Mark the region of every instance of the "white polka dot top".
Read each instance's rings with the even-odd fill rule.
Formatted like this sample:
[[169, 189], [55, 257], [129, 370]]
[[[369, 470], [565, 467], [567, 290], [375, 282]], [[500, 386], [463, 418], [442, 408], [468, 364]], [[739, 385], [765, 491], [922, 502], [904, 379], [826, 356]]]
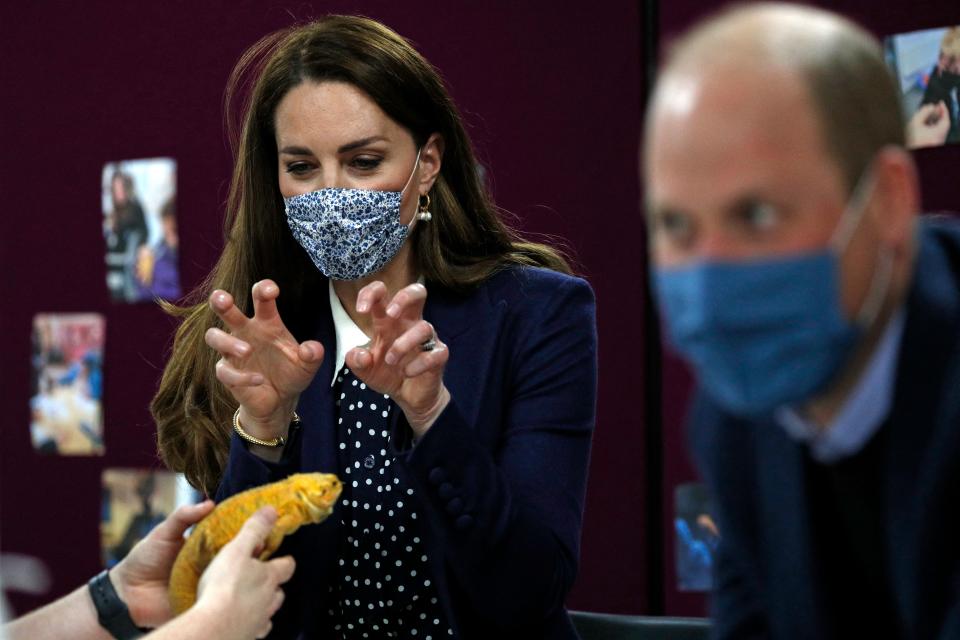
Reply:
[[453, 635], [439, 602], [433, 575], [420, 534], [422, 519], [414, 489], [405, 482], [389, 452], [390, 435], [388, 426], [391, 411], [397, 410], [389, 398], [368, 388], [345, 367], [337, 377], [339, 465], [344, 486], [340, 501], [341, 527], [339, 554], [339, 576], [336, 585], [331, 585], [337, 608], [329, 611], [336, 630], [344, 640], [367, 638], [414, 638], [421, 640], [448, 638]]

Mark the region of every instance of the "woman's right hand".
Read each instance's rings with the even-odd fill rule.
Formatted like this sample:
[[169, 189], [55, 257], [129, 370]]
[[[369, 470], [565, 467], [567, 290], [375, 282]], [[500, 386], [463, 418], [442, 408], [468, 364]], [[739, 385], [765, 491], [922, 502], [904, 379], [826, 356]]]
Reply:
[[280, 289], [272, 280], [263, 280], [253, 285], [254, 317], [249, 319], [234, 303], [233, 297], [225, 291], [215, 289], [209, 299], [211, 307], [223, 322], [226, 329], [210, 328], [205, 335], [205, 342], [222, 356], [216, 366], [216, 376], [231, 392], [241, 408], [240, 421], [245, 431], [261, 439], [269, 439], [286, 435], [300, 393], [307, 387], [322, 363], [324, 352], [321, 343], [311, 340], [299, 344], [282, 322], [275, 303]]

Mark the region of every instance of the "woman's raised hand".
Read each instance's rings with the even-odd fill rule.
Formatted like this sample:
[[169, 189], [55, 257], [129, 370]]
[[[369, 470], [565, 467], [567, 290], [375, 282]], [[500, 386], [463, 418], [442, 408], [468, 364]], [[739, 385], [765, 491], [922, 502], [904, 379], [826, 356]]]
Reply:
[[285, 436], [300, 393], [307, 387], [322, 363], [324, 351], [320, 342], [310, 340], [299, 344], [282, 322], [276, 306], [279, 288], [272, 280], [263, 280], [253, 285], [254, 317], [249, 319], [234, 303], [233, 297], [225, 291], [215, 290], [208, 301], [227, 329], [209, 328], [205, 335], [205, 342], [222, 356], [216, 366], [216, 376], [230, 391], [241, 407], [241, 423], [247, 432], [264, 439]]
[[409, 285], [390, 298], [386, 286], [379, 280], [366, 286], [358, 292], [356, 309], [359, 314], [370, 314], [373, 322], [373, 335], [369, 345], [355, 348], [346, 354], [346, 363], [356, 376], [377, 392], [390, 395], [404, 413], [416, 436], [421, 438], [449, 402], [450, 395], [443, 383], [443, 374], [449, 355], [446, 345], [442, 343], [431, 325], [423, 319], [422, 314], [427, 295], [426, 288], [420, 284]]

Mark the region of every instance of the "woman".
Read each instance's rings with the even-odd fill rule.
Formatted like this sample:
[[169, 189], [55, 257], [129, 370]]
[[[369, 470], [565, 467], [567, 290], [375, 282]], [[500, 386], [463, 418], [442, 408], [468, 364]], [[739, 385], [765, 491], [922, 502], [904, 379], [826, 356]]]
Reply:
[[287, 604], [274, 620], [277, 636], [338, 637], [576, 638], [562, 603], [575, 577], [586, 471], [594, 417], [596, 357], [593, 295], [586, 282], [570, 276], [563, 258], [546, 246], [522, 242], [498, 219], [477, 174], [477, 164], [460, 118], [435, 70], [403, 39], [375, 21], [352, 17], [332, 17], [266, 37], [242, 58], [232, 79], [227, 102], [251, 74], [255, 76], [237, 150], [227, 245], [203, 289], [210, 301], [182, 311], [185, 318], [152, 408], [164, 461], [217, 498], [300, 471], [337, 471], [345, 485], [335, 517], [286, 541], [300, 568], [287, 590]]

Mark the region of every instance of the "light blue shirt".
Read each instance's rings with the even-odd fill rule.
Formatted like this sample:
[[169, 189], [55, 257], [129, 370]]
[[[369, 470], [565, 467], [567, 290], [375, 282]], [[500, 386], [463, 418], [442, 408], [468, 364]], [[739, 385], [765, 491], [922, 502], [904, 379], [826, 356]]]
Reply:
[[879, 429], [890, 412], [897, 370], [896, 366], [904, 327], [904, 313], [902, 309], [892, 318], [860, 379], [834, 419], [824, 428], [805, 418], [795, 408], [783, 407], [776, 411], [775, 420], [795, 440], [808, 444], [812, 457], [820, 463], [831, 464], [858, 453]]

